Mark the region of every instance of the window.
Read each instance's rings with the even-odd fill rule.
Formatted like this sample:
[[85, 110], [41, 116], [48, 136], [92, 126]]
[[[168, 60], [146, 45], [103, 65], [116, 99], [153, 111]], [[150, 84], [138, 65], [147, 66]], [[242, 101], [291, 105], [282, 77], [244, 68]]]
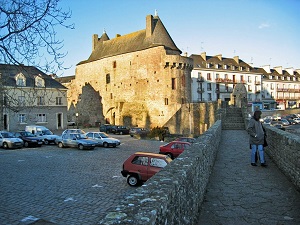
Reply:
[[207, 97], [208, 95], [208, 101], [212, 101], [212, 94], [210, 93], [208, 93]]
[[248, 76], [248, 83], [251, 83], [251, 76]]
[[162, 159], [154, 158], [150, 158], [150, 166], [162, 168], [166, 166], [168, 164]]
[[172, 81], [172, 90], [175, 90], [176, 88], [176, 78], [172, 78], [171, 83]]
[[207, 73], [207, 80], [211, 80], [211, 73]]
[[24, 87], [26, 86], [25, 77], [24, 78], [23, 74], [19, 74], [16, 78], [16, 80], [17, 86]]
[[211, 91], [211, 83], [207, 83], [207, 91]]
[[106, 74], [106, 84], [109, 84], [110, 82], [110, 74]]
[[137, 156], [133, 159], [132, 164], [141, 165], [147, 166], [148, 164], [148, 157], [138, 156]]
[[168, 98], [165, 98], [165, 105], [168, 105]]
[[37, 117], [37, 122], [47, 122], [46, 114], [38, 114], [36, 115]]
[[25, 104], [25, 96], [18, 96], [18, 105], [20, 106], [24, 106]]
[[26, 114], [18, 114], [18, 122], [21, 123], [26, 123]]
[[35, 78], [35, 86], [38, 87], [45, 87], [45, 83], [43, 79], [41, 77], [37, 76]]
[[216, 80], [220, 78], [218, 73], [216, 73], [216, 77], [215, 78]]
[[62, 97], [56, 97], [56, 105], [62, 105]]
[[113, 68], [116, 68], [116, 61], [113, 61]]
[[37, 105], [45, 105], [45, 101], [43, 96], [38, 96], [37, 99]]

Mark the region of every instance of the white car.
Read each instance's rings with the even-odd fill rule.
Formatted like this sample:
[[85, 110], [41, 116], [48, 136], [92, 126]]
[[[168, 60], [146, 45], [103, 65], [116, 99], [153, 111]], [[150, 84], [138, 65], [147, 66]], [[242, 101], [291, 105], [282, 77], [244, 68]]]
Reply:
[[294, 120], [298, 125], [300, 122], [300, 118], [294, 118]]
[[106, 133], [102, 132], [89, 132], [85, 134], [85, 136], [98, 142], [98, 146], [102, 146], [107, 148], [108, 147], [115, 147], [119, 145], [120, 145], [120, 140], [117, 140], [119, 139], [109, 137]]
[[0, 131], [0, 147], [2, 147], [6, 149], [13, 148], [22, 148], [23, 146], [23, 140], [19, 138], [13, 137], [15, 136], [11, 133], [6, 131]]

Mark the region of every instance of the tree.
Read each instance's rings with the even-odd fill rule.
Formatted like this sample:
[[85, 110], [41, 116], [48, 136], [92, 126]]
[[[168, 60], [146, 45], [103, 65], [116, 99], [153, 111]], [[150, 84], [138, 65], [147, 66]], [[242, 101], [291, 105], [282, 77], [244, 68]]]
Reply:
[[[47, 74], [54, 74], [60, 69], [64, 69], [62, 60], [67, 53], [62, 52], [63, 46], [63, 42], [57, 38], [57, 32], [54, 30], [58, 27], [63, 27], [69, 29], [74, 29], [74, 24], [66, 24], [67, 20], [71, 18], [71, 11], [63, 11], [58, 4], [60, 0], [0, 0], [0, 61], [2, 69], [6, 65], [19, 67], [18, 72], [12, 71], [11, 69], [0, 71], [0, 129], [5, 128], [4, 123], [4, 110], [8, 110], [5, 116], [15, 113], [26, 113], [26, 115], [31, 115], [31, 110], [41, 105], [51, 105], [53, 100], [47, 91], [51, 86], [51, 81], [42, 86], [34, 82], [40, 75], [42, 80], [48, 80]], [[15, 84], [9, 81], [13, 80], [17, 83], [18, 76], [25, 77], [29, 82], [29, 74], [34, 75], [33, 83]], [[30, 73], [31, 67], [36, 68], [42, 72]], [[35, 103], [38, 97], [40, 102]], [[43, 103], [47, 98], [49, 102]]]
[[55, 30], [56, 26], [61, 26], [72, 29], [74, 28], [74, 24], [65, 24], [67, 20], [71, 18], [71, 11], [64, 12], [61, 8], [57, 7], [60, 0], [0, 0], [0, 62], [6, 64], [35, 66], [46, 73], [56, 73], [58, 69], [64, 69], [62, 60], [66, 54], [66, 53], [61, 52], [63, 47], [63, 41], [57, 39], [57, 34]]

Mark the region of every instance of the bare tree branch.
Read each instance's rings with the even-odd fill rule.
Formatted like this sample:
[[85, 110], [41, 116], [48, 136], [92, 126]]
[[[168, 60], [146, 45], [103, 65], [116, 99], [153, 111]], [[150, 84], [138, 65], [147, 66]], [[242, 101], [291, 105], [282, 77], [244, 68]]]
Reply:
[[0, 62], [7, 64], [35, 66], [46, 73], [56, 73], [58, 69], [64, 69], [62, 59], [65, 57], [66, 53], [62, 52], [63, 46], [63, 41], [57, 39], [57, 34], [54, 29], [58, 26], [61, 26], [70, 29], [74, 29], [74, 24], [66, 24], [66, 21], [71, 18], [71, 11], [64, 12], [61, 8], [57, 7], [60, 0], [0, 0]]

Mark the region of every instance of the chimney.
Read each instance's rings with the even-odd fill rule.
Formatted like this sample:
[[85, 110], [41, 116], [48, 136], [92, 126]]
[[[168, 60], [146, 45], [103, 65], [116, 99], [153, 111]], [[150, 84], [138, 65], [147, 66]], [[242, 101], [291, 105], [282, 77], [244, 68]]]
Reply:
[[98, 40], [98, 35], [97, 34], [93, 34], [92, 39], [92, 50], [94, 50], [95, 49], [99, 39]]
[[151, 37], [153, 32], [154, 28], [153, 16], [151, 15], [147, 15], [146, 18], [146, 37]]
[[238, 62], [239, 64], [239, 56], [234, 56], [233, 58], [237, 64]]
[[282, 66], [278, 66], [273, 68], [276, 70], [279, 74], [282, 74]]
[[206, 62], [206, 52], [203, 52], [202, 51], [201, 56]]

